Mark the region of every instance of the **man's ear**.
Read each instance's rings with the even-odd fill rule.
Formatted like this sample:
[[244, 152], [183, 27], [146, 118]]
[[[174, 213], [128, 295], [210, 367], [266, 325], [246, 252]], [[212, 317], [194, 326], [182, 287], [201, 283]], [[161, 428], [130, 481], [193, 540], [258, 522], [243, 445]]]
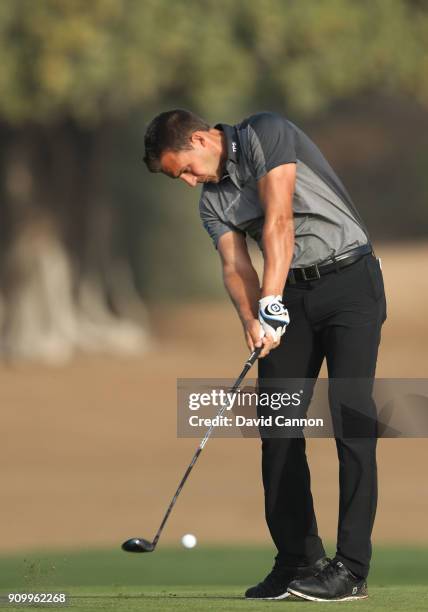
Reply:
[[194, 146], [200, 145], [200, 146], [204, 147], [207, 145], [206, 132], [200, 131], [196, 131], [191, 134], [190, 139], [190, 143]]

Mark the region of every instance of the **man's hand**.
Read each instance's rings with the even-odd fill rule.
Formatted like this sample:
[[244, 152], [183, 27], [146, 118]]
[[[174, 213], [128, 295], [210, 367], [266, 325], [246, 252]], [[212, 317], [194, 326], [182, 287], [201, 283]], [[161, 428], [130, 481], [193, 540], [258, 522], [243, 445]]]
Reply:
[[288, 311], [284, 306], [280, 295], [275, 296], [271, 295], [259, 299], [259, 308], [258, 319], [266, 335], [272, 337], [274, 341], [279, 343], [282, 335], [284, 334], [287, 326], [290, 322]]
[[266, 335], [260, 323], [257, 319], [250, 319], [244, 323], [244, 330], [248, 347], [251, 353], [256, 348], [262, 346], [264, 347], [260, 354], [260, 358], [267, 356], [271, 350], [275, 348], [279, 345], [280, 341], [276, 341], [271, 335]]

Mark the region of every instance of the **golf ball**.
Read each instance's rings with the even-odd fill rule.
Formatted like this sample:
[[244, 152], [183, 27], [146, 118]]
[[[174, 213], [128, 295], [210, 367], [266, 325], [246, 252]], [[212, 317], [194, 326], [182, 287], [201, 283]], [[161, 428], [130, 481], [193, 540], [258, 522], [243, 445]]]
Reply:
[[182, 545], [186, 548], [192, 548], [196, 546], [197, 542], [197, 538], [192, 534], [184, 534], [181, 540]]

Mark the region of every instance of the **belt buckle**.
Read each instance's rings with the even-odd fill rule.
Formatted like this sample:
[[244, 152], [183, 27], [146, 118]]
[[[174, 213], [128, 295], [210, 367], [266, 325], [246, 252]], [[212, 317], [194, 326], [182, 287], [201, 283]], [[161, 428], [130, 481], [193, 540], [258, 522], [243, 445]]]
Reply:
[[[306, 268], [302, 268], [302, 272], [303, 278], [306, 281], [314, 280], [319, 279], [321, 275], [320, 274], [318, 267], [316, 264], [313, 265]], [[315, 272], [315, 276], [307, 276], [307, 271], [313, 269]]]

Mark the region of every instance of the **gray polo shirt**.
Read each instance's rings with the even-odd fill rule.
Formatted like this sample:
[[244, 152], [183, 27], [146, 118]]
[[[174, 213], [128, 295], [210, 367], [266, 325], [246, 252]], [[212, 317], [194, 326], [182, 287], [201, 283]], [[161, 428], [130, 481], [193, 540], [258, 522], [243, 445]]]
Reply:
[[303, 267], [327, 261], [369, 241], [368, 231], [344, 186], [318, 148], [298, 127], [282, 116], [274, 113], [262, 112], [251, 116], [235, 126], [220, 124], [214, 126], [224, 132], [227, 145], [227, 156], [224, 175], [219, 183], [206, 183], [203, 187], [199, 206], [201, 219], [216, 247], [221, 234], [231, 231], [251, 235], [262, 250], [262, 234], [264, 219], [264, 212], [258, 196], [257, 181], [273, 168], [283, 164], [293, 163], [297, 164], [295, 190], [293, 200], [293, 212], [295, 231], [295, 245], [291, 267]]

